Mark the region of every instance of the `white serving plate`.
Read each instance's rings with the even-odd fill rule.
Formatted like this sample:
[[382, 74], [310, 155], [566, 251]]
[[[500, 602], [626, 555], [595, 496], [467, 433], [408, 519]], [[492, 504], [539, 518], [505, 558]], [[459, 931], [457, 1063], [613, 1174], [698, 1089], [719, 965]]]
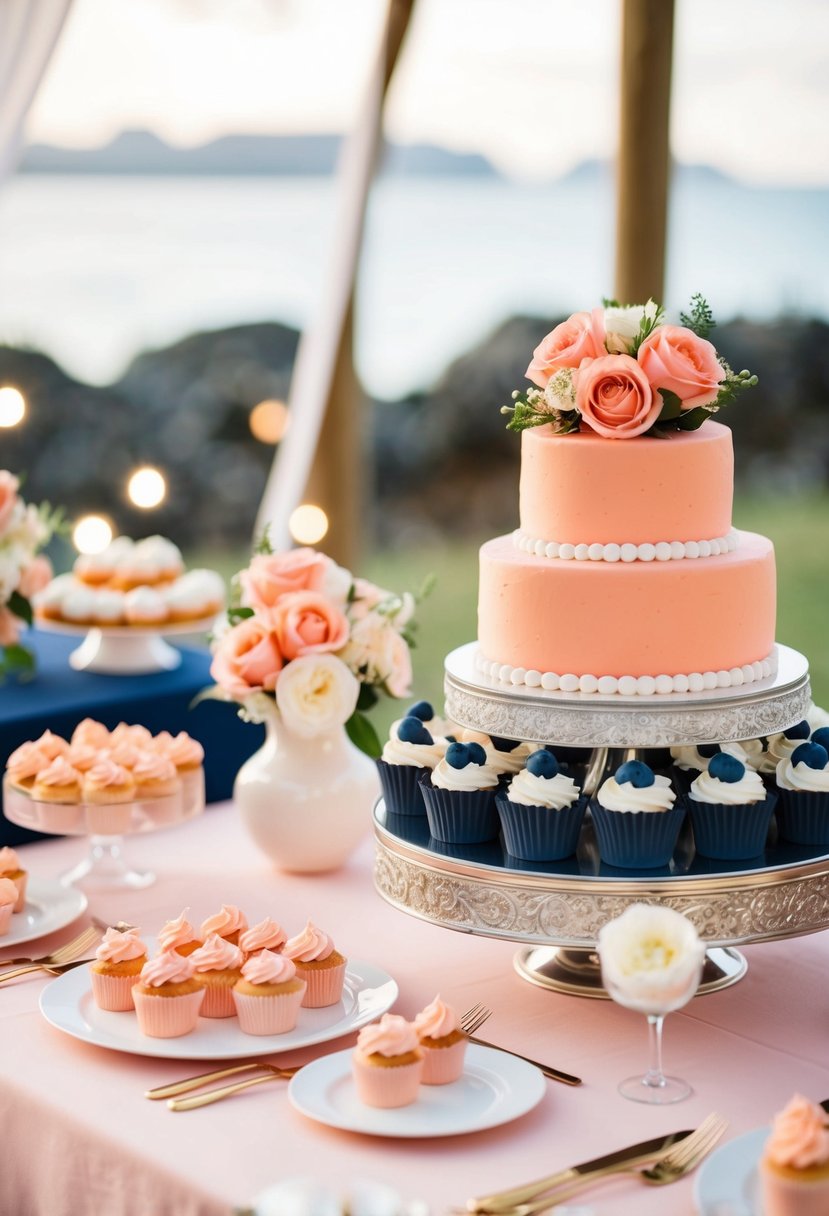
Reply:
[[88, 901], [85, 893], [72, 887], [65, 886], [55, 879], [43, 879], [30, 875], [27, 882], [26, 899], [23, 911], [12, 915], [9, 932], [0, 937], [0, 953], [12, 947], [43, 937], [60, 929], [76, 920], [86, 909]]
[[770, 1127], [761, 1127], [742, 1135], [720, 1147], [705, 1160], [695, 1180], [694, 1200], [699, 1216], [722, 1216], [727, 1213], [731, 1216], [763, 1216], [758, 1166], [763, 1147], [770, 1134]]

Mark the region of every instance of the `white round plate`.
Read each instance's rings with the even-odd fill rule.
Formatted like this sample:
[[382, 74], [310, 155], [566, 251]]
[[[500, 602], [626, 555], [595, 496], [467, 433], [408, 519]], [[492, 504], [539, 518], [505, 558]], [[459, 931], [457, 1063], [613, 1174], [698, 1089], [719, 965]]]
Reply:
[[236, 1018], [199, 1018], [196, 1029], [189, 1035], [168, 1039], [147, 1037], [140, 1033], [134, 1012], [110, 1012], [99, 1009], [92, 998], [88, 967], [67, 971], [43, 988], [39, 1003], [42, 1014], [51, 1025], [75, 1038], [108, 1049], [157, 1058], [220, 1060], [251, 1057], [296, 1049], [334, 1039], [365, 1025], [389, 1009], [397, 998], [398, 986], [388, 974], [367, 963], [349, 959], [342, 1000], [335, 1005], [320, 1009], [301, 1009], [296, 1029], [286, 1033], [272, 1036], [254, 1036], [243, 1033]]
[[546, 1094], [545, 1077], [536, 1067], [497, 1049], [468, 1044], [463, 1075], [457, 1082], [439, 1086], [421, 1085], [417, 1101], [407, 1106], [390, 1109], [380, 1109], [365, 1105], [358, 1099], [352, 1076], [352, 1049], [322, 1057], [303, 1067], [289, 1083], [289, 1097], [295, 1108], [311, 1119], [337, 1128], [373, 1135], [406, 1138], [451, 1136], [488, 1129], [516, 1119], [534, 1108]]
[[26, 900], [23, 911], [12, 915], [9, 932], [0, 938], [0, 951], [43, 937], [64, 927], [78, 918], [86, 909], [88, 901], [84, 893], [70, 886], [65, 886], [55, 879], [41, 879], [30, 875], [27, 883]]
[[700, 1216], [720, 1216], [727, 1212], [731, 1216], [762, 1216], [762, 1211], [758, 1165], [764, 1144], [770, 1133], [770, 1127], [761, 1127], [742, 1135], [719, 1148], [703, 1163], [695, 1179], [694, 1194], [695, 1205]]

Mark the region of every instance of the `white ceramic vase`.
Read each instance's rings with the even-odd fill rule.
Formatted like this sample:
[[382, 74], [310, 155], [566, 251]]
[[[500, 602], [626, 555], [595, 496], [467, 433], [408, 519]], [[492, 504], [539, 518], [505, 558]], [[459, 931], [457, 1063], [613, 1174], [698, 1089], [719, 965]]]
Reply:
[[275, 708], [265, 720], [266, 736], [264, 744], [239, 770], [234, 785], [234, 800], [254, 841], [279, 869], [304, 873], [331, 871], [342, 865], [369, 831], [372, 809], [381, 789], [375, 763], [350, 742], [344, 727], [307, 739], [289, 731]]

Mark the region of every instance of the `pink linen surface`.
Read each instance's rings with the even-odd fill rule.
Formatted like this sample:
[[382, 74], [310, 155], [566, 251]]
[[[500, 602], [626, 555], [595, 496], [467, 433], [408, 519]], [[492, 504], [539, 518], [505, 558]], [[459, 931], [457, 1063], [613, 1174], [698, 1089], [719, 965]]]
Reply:
[[[817, 1099], [829, 1096], [829, 986], [829, 937], [825, 934], [748, 948], [749, 974], [738, 986], [700, 999], [666, 1021], [666, 1070], [691, 1080], [695, 1093], [688, 1101], [660, 1110], [630, 1103], [616, 1094], [617, 1081], [645, 1067], [647, 1047], [644, 1018], [611, 1004], [548, 993], [521, 980], [511, 967], [515, 944], [449, 932], [386, 906], [372, 889], [372, 846], [369, 839], [351, 863], [335, 875], [306, 877], [277, 874], [255, 848], [229, 805], [169, 832], [128, 841], [133, 863], [157, 870], [158, 883], [147, 891], [91, 895], [89, 913], [109, 920], [126, 919], [150, 935], [188, 904], [195, 925], [225, 902], [239, 903], [252, 923], [270, 914], [294, 933], [309, 919], [333, 934], [339, 951], [387, 969], [401, 986], [396, 1011], [411, 1017], [438, 993], [461, 1010], [482, 999], [495, 1011], [485, 1030], [495, 1041], [583, 1076], [585, 1085], [575, 1090], [550, 1082], [540, 1107], [516, 1122], [476, 1135], [420, 1141], [369, 1138], [320, 1126], [292, 1109], [283, 1084], [274, 1082], [211, 1108], [178, 1115], [143, 1098], [144, 1089], [208, 1069], [210, 1064], [157, 1060], [110, 1052], [71, 1039], [46, 1024], [36, 1010], [42, 979], [17, 980], [0, 991], [0, 1111], [3, 1216], [225, 1216], [280, 1178], [322, 1174], [335, 1180], [374, 1177], [441, 1214], [470, 1196], [509, 1186], [644, 1137], [695, 1125], [713, 1109], [730, 1119], [729, 1138], [764, 1123], [797, 1089]], [[586, 1194], [580, 1201], [600, 1216], [690, 1216], [693, 1210], [690, 1179], [667, 1189], [648, 1188], [626, 1178]], [[26, 868], [40, 877], [52, 877], [76, 860], [82, 842], [67, 839], [23, 847]], [[281, 1063], [297, 1063], [352, 1044], [354, 1037], [279, 1057]], [[31, 946], [37, 955], [77, 933], [82, 921]]]

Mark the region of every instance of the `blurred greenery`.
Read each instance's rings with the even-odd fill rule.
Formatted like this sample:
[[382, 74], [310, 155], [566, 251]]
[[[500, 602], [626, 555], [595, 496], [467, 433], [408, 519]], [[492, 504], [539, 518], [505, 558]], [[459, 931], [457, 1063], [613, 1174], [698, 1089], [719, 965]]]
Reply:
[[[734, 526], [762, 533], [772, 539], [776, 551], [778, 582], [778, 616], [777, 639], [801, 651], [809, 658], [814, 701], [829, 706], [829, 496], [778, 498], [742, 496], [735, 501]], [[478, 565], [476, 542], [466, 541], [462, 543], [378, 551], [361, 564], [360, 572], [383, 586], [395, 590], [418, 590], [430, 573], [436, 576], [436, 587], [418, 609], [417, 646], [413, 654], [414, 672], [413, 696], [429, 698], [438, 708], [442, 703], [443, 660], [448, 650], [475, 639]], [[227, 577], [246, 562], [246, 555], [200, 554], [189, 555], [189, 564], [212, 565]], [[386, 701], [371, 713], [381, 737], [393, 718], [399, 714], [399, 703]]]

